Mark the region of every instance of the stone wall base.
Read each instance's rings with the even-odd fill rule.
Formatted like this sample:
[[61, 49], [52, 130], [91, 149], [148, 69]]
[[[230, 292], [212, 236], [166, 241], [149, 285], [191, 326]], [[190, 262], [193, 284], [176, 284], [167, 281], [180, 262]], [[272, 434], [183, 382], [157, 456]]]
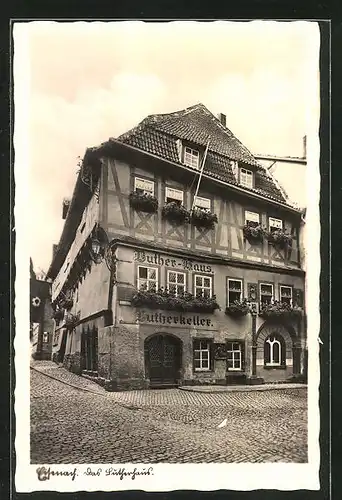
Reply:
[[79, 352], [75, 352], [77, 353], [67, 354], [64, 356], [63, 365], [66, 369], [75, 374], [80, 375], [81, 373], [81, 357]]
[[186, 380], [182, 380], [180, 385], [185, 386], [202, 386], [221, 385], [226, 385], [226, 380], [224, 379], [211, 379], [206, 380], [200, 379], [184, 379]]
[[31, 355], [34, 360], [51, 360], [51, 353], [44, 351], [42, 352], [35, 352]]

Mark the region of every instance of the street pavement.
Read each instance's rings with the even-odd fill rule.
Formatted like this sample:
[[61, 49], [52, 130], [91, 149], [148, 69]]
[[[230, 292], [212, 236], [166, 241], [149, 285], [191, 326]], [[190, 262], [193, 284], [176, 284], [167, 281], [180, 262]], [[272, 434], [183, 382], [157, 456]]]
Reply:
[[293, 462], [302, 463], [307, 461], [307, 392], [305, 387], [297, 387], [266, 391], [198, 393], [173, 389], [109, 393], [97, 385], [49, 362], [39, 362], [39, 371], [31, 369], [31, 462], [41, 464], [66, 463], [180, 463], [223, 462]]

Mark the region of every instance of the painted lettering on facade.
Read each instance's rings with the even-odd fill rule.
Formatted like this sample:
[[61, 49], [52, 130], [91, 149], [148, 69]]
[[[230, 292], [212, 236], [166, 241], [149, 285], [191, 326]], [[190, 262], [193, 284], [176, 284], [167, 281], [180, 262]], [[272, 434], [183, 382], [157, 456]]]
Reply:
[[167, 315], [162, 313], [156, 312], [141, 312], [139, 311], [137, 315], [137, 320], [141, 323], [155, 324], [162, 325], [168, 325], [190, 327], [202, 327], [204, 328], [213, 327], [214, 325], [211, 318], [204, 317], [204, 318], [198, 315], [193, 315], [173, 314]]
[[150, 264], [155, 265], [164, 266], [174, 268], [179, 268], [190, 271], [206, 273], [212, 274], [213, 272], [212, 266], [200, 263], [195, 262], [189, 259], [178, 259], [171, 257], [162, 256], [156, 252], [152, 253], [148, 253], [144, 251], [134, 251], [134, 260], [140, 263]]

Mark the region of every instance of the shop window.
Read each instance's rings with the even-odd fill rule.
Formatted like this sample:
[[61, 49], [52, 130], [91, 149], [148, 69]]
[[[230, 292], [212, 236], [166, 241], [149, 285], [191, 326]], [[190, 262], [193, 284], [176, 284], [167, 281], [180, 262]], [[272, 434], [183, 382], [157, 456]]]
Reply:
[[199, 275], [195, 275], [194, 278], [194, 286], [195, 296], [198, 297], [205, 297], [209, 298], [212, 297], [212, 278], [211, 276]]
[[242, 342], [234, 341], [228, 341], [227, 344], [227, 370], [232, 371], [239, 371], [243, 370], [243, 346]]
[[185, 273], [181, 272], [167, 270], [167, 287], [168, 291], [176, 296], [180, 296], [183, 295], [186, 290], [186, 277]]
[[269, 217], [269, 231], [272, 232], [280, 230], [284, 229], [283, 228], [283, 221], [280, 219]]
[[280, 302], [290, 304], [288, 305], [292, 306], [293, 300], [293, 291], [291, 286], [280, 285]]
[[194, 208], [198, 208], [204, 210], [210, 210], [211, 206], [211, 202], [210, 199], [202, 197], [197, 196], [195, 201]]
[[183, 203], [184, 194], [182, 190], [174, 189], [175, 188], [166, 187], [165, 194], [165, 202], [168, 203], [175, 202], [180, 205], [184, 204]]
[[232, 304], [237, 301], [240, 302], [242, 301], [242, 280], [232, 279], [228, 279], [228, 307]]
[[196, 339], [194, 342], [194, 371], [210, 371], [211, 369], [212, 348], [212, 344], [211, 340], [203, 340]]
[[253, 188], [253, 172], [244, 168], [240, 168], [240, 184], [241, 186], [249, 188]]
[[261, 305], [273, 303], [274, 291], [273, 284], [267, 284], [261, 283], [260, 286], [260, 301]]
[[184, 150], [184, 164], [191, 167], [198, 169], [199, 167], [199, 151], [191, 148], [189, 147], [185, 147]]
[[137, 288], [147, 290], [156, 290], [158, 283], [158, 269], [153, 267], [138, 266], [137, 275]]
[[273, 334], [266, 338], [264, 345], [264, 360], [265, 366], [273, 367], [277, 367], [285, 365], [285, 346], [284, 341], [281, 336], [277, 336]]
[[247, 211], [245, 211], [245, 224], [251, 226], [251, 227], [255, 227], [259, 225], [260, 223], [260, 214], [255, 212]]
[[134, 180], [134, 190], [139, 193], [142, 194], [147, 194], [154, 195], [154, 182], [146, 179], [138, 178], [140, 177], [135, 177]]

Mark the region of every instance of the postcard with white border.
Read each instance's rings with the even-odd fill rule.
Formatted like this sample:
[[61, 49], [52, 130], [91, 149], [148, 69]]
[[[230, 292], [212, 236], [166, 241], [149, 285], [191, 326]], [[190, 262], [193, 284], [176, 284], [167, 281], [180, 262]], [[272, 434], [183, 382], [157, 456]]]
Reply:
[[47, 491], [194, 490], [318, 490], [320, 459], [319, 366], [320, 184], [319, 161], [320, 78], [319, 69], [320, 32], [317, 21], [198, 21], [145, 22], [141, 21], [13, 22], [13, 46], [16, 266], [15, 299], [15, 370], [16, 461], [15, 484], [17, 492]]

